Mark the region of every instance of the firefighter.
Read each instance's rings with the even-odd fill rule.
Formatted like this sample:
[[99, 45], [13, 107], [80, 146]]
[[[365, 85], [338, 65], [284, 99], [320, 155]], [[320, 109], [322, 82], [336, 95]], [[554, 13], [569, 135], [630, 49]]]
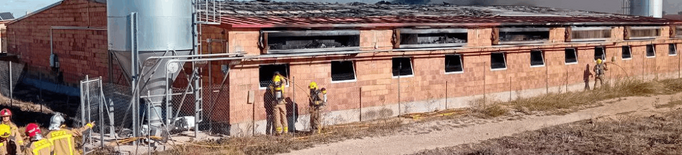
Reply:
[[[608, 71], [607, 65], [604, 63], [602, 59], [597, 59], [596, 64], [593, 69], [595, 73], [595, 80], [594, 87], [592, 88], [596, 89], [597, 88], [597, 84], [600, 84], [600, 86], [603, 86], [604, 82], [603, 83], [604, 79], [605, 71]], [[597, 82], [598, 81], [600, 82]]]
[[4, 155], [9, 154], [8, 151], [9, 143], [11, 132], [11, 127], [8, 125], [4, 124], [0, 124], [0, 155]]
[[275, 99], [273, 105], [274, 105], [273, 110], [274, 118], [274, 122], [277, 135], [285, 134], [288, 133], [288, 125], [286, 105], [284, 99], [284, 87], [289, 80], [278, 72], [275, 72], [273, 77], [271, 86], [272, 94]]
[[25, 134], [30, 138], [30, 140], [26, 147], [25, 151], [25, 155], [49, 155], [53, 154], [54, 148], [52, 144], [49, 140], [42, 137], [40, 128], [37, 124], [33, 123], [31, 123], [26, 126]]
[[318, 89], [317, 83], [313, 82], [312, 81], [309, 85], [310, 93], [309, 100], [310, 102], [309, 107], [310, 105], [309, 111], [310, 109], [310, 120], [311, 130], [313, 134], [322, 132], [321, 131], [321, 111], [322, 107], [326, 104], [326, 88]]
[[75, 141], [74, 137], [83, 135], [81, 134], [94, 126], [94, 122], [88, 123], [83, 127], [79, 129], [70, 130], [65, 128], [64, 124], [65, 120], [62, 113], [57, 113], [53, 115], [50, 121], [50, 125], [48, 129], [50, 130], [46, 137], [54, 146], [54, 155], [79, 155], [80, 153], [76, 148]]
[[19, 128], [11, 121], [12, 113], [9, 109], [5, 108], [1, 110], [0, 111], [0, 115], [2, 118], [2, 124], [6, 124], [6, 125], [10, 126], [10, 138], [9, 136], [10, 143], [14, 143], [12, 146], [15, 148], [9, 148], [10, 152], [22, 152], [20, 149], [24, 142], [23, 143], [23, 138], [20, 132], [19, 133]]

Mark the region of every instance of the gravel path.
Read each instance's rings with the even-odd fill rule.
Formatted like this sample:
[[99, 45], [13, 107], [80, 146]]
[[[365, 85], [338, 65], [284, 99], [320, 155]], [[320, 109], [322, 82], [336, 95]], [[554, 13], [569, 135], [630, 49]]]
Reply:
[[[547, 127], [589, 119], [614, 116], [619, 114], [628, 113], [628, 115], [640, 115], [644, 116], [659, 112], [668, 111], [668, 109], [657, 109], [653, 107], [658, 104], [664, 104], [675, 99], [681, 99], [682, 93], [673, 95], [660, 95], [648, 97], [629, 97], [618, 99], [614, 99], [601, 102], [604, 106], [586, 109], [564, 115], [534, 116], [509, 116], [491, 120], [484, 121], [478, 120], [443, 120], [420, 123], [409, 125], [395, 135], [348, 140], [336, 143], [317, 145], [313, 148], [301, 150], [293, 151], [287, 154], [405, 154], [417, 153], [422, 150], [432, 149], [470, 143], [474, 143], [489, 139], [512, 135], [512, 134], [536, 130]], [[467, 123], [473, 125], [462, 125]]]

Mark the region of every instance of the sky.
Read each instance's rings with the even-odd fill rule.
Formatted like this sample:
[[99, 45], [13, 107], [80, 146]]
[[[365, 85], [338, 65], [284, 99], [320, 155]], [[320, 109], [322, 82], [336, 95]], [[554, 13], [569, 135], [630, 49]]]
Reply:
[[49, 5], [59, 1], [60, 0], [0, 0], [0, 12], [9, 12], [13, 13], [14, 17], [18, 18], [25, 15], [27, 11], [34, 11], [45, 7]]
[[[535, 0], [535, 4], [539, 6], [554, 7], [572, 9], [594, 11], [605, 12], [620, 13], [622, 10], [621, 6], [622, 0]], [[16, 19], [26, 14], [27, 11], [34, 11], [43, 8], [60, 0], [0, 0], [0, 12], [12, 12]], [[674, 14], [682, 10], [682, 0], [664, 0], [664, 10], [669, 14]], [[333, 1], [343, 3], [348, 2], [361, 1], [367, 3], [374, 3], [381, 0], [321, 0], [324, 1]], [[286, 1], [322, 1], [320, 0], [283, 0]], [[444, 0], [432, 0], [432, 2], [438, 2]], [[280, 1], [282, 0], [275, 0]]]

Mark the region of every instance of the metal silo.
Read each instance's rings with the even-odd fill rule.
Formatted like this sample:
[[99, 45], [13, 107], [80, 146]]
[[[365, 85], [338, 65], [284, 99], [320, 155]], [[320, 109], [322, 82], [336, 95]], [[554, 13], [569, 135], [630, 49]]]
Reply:
[[630, 9], [630, 14], [633, 15], [642, 16], [646, 16], [660, 18], [662, 17], [662, 0], [631, 0], [629, 1]]
[[[158, 59], [161, 61], [152, 63], [148, 62], [142, 63], [150, 57], [155, 56], [186, 55], [190, 54], [193, 49], [193, 29], [192, 25], [193, 21], [192, 4], [190, 0], [107, 0], [108, 32], [108, 42], [109, 48], [131, 80], [134, 88], [136, 84], [140, 89], [139, 94], [143, 96], [148, 96], [145, 101], [150, 111], [149, 121], [152, 129], [159, 129], [163, 122], [162, 101], [163, 103], [166, 84], [166, 78], [174, 79], [178, 73], [170, 74], [169, 78], [166, 74], [166, 62], [170, 59]], [[137, 101], [132, 101], [132, 103], [137, 105]], [[182, 68], [182, 64], [178, 64], [179, 68]], [[136, 65], [134, 61], [140, 62]]]

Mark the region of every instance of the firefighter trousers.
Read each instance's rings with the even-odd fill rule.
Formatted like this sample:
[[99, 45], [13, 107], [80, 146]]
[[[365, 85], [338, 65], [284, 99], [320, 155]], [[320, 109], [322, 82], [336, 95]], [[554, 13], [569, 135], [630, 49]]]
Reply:
[[273, 113], [274, 115], [274, 123], [277, 134], [286, 133], [288, 133], [288, 124], [287, 115], [286, 104], [282, 103], [279, 103], [275, 105]]
[[[597, 84], [601, 85], [600, 86], [600, 87], [604, 85], [604, 75], [597, 75], [596, 74], [595, 79], [594, 83], [595, 81], [593, 88], [595, 89], [597, 88]], [[600, 82], [597, 82], [598, 81]]]
[[315, 133], [319, 132], [319, 129], [321, 129], [321, 106], [311, 106], [310, 109], [310, 120], [311, 130], [314, 134]]

